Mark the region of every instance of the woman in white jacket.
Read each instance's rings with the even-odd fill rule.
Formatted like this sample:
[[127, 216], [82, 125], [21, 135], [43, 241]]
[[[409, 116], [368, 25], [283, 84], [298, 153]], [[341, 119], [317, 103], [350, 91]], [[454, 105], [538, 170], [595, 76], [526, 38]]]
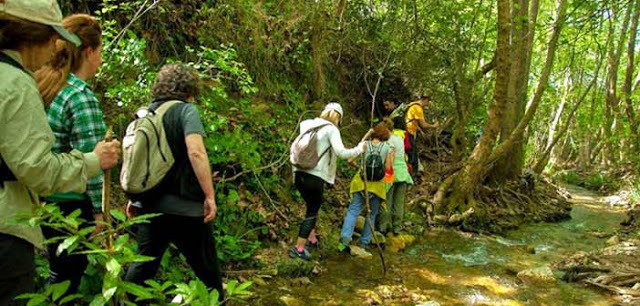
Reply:
[[319, 117], [303, 121], [300, 125], [300, 133], [303, 134], [312, 129], [317, 129], [317, 151], [321, 157], [316, 166], [309, 170], [305, 170], [294, 168], [295, 185], [305, 202], [307, 207], [305, 219], [301, 223], [296, 245], [289, 252], [289, 257], [310, 260], [311, 256], [306, 247], [308, 241], [310, 247], [317, 247], [318, 242], [315, 229], [318, 212], [324, 200], [323, 195], [325, 184], [335, 184], [337, 158], [346, 159], [355, 157], [363, 153], [365, 149], [364, 142], [351, 149], [345, 148], [341, 138], [339, 128], [343, 115], [342, 107], [337, 103], [328, 103]]

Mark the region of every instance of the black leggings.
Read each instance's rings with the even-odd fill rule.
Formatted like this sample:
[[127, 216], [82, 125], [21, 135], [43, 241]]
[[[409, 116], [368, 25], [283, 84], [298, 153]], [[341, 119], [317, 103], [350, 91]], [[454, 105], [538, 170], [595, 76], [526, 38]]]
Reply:
[[324, 197], [323, 195], [325, 184], [324, 180], [314, 175], [309, 174], [305, 172], [295, 172], [295, 185], [305, 202], [307, 207], [305, 218], [301, 224], [298, 237], [307, 240], [311, 232], [316, 227], [317, 216], [321, 205], [324, 201]]
[[[89, 262], [86, 255], [82, 254], [75, 254], [69, 255], [66, 251], [59, 255], [57, 253], [58, 246], [62, 243], [61, 239], [59, 242], [48, 244], [47, 247], [49, 258], [50, 275], [49, 282], [53, 284], [62, 282], [68, 280], [70, 281], [70, 286], [67, 293], [76, 293], [81, 282], [81, 279]], [[63, 215], [66, 216], [79, 209], [82, 213], [78, 216], [85, 220], [78, 228], [83, 229], [94, 224], [93, 207], [90, 200], [79, 200], [74, 201], [55, 203], [59, 208]], [[54, 228], [43, 226], [42, 229], [45, 239], [50, 239], [66, 235]]]

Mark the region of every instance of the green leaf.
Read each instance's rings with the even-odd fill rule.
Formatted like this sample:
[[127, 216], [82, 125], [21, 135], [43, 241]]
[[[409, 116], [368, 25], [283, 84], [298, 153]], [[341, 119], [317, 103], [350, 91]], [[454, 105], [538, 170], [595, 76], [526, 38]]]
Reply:
[[104, 306], [106, 303], [102, 295], [96, 295], [95, 297], [90, 304], [90, 306]]
[[152, 293], [150, 293], [148, 289], [142, 286], [133, 283], [127, 282], [120, 282], [119, 287], [128, 293], [132, 294], [138, 298], [137, 300], [142, 300], [153, 299], [154, 297]]
[[106, 290], [103, 290], [103, 291], [102, 295], [105, 300], [108, 301], [111, 299], [116, 292], [118, 288], [117, 287], [113, 287]]
[[217, 290], [213, 290], [210, 294], [209, 299], [210, 297], [210, 306], [216, 306], [220, 305], [219, 298], [220, 295], [218, 291]]
[[126, 215], [122, 212], [118, 210], [111, 210], [110, 213], [115, 219], [121, 222], [125, 222], [126, 220]]
[[59, 256], [66, 250], [72, 246], [78, 239], [78, 236], [73, 236], [65, 239], [58, 247], [56, 253]]
[[237, 287], [235, 291], [235, 293], [244, 295], [251, 294], [250, 292], [246, 290], [248, 288], [254, 283], [250, 281], [246, 281], [248, 282], [244, 282]]
[[114, 258], [113, 258], [107, 262], [106, 266], [108, 273], [109, 271], [111, 275], [116, 276], [120, 274], [122, 270], [122, 267], [118, 261]]
[[45, 303], [47, 299], [45, 296], [37, 296], [32, 298], [28, 301], [27, 306], [36, 306], [44, 304], [46, 305], [46, 303]]
[[42, 294], [38, 293], [24, 293], [26, 294], [22, 294], [16, 297], [15, 299], [31, 299], [35, 297], [42, 296], [43, 296]]
[[60, 297], [66, 293], [70, 285], [70, 281], [69, 280], [51, 285], [50, 287], [52, 291], [52, 297], [53, 301], [57, 301]]
[[61, 305], [68, 303], [77, 299], [82, 298], [82, 294], [72, 294], [74, 295], [69, 295], [62, 298], [59, 302], [60, 306]]

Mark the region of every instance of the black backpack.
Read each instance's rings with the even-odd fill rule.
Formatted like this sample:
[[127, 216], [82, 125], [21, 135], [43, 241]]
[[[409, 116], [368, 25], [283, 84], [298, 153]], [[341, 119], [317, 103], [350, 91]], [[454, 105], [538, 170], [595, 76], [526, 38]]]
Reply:
[[364, 161], [364, 171], [360, 173], [365, 173], [367, 181], [379, 181], [383, 179], [385, 174], [385, 170], [384, 159], [381, 155], [382, 148], [386, 144], [382, 143], [374, 150], [371, 142], [369, 140], [368, 144], [369, 146], [368, 150], [369, 154], [366, 157]]

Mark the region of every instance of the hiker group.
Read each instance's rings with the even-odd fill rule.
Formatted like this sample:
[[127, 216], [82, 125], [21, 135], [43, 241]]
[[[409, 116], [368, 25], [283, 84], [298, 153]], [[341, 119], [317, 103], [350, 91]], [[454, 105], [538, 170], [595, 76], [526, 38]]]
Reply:
[[[408, 186], [413, 184], [419, 168], [417, 135], [420, 130], [438, 126], [426, 122], [423, 109], [430, 103], [430, 97], [424, 96], [415, 101], [398, 105], [392, 101], [386, 101], [382, 104], [389, 115], [369, 131], [358, 145], [350, 149], [345, 148], [341, 138], [340, 129], [344, 114], [340, 103], [333, 102], [326, 105], [319, 117], [300, 122], [300, 133], [291, 146], [290, 159], [293, 165], [295, 186], [300, 193], [306, 205], [305, 217], [301, 222], [296, 243], [289, 251], [289, 257], [311, 260], [310, 249], [317, 249], [319, 244], [316, 226], [319, 210], [324, 201], [324, 190], [326, 185], [333, 185], [336, 179], [337, 159], [348, 159], [358, 170], [351, 180], [349, 191], [351, 201], [348, 206], [340, 233], [339, 244], [336, 248], [340, 251], [350, 250], [357, 220], [361, 213], [366, 209], [364, 226], [359, 241], [359, 250], [364, 251], [371, 243], [377, 229], [384, 234], [399, 235], [403, 230], [404, 208]], [[358, 164], [355, 158], [365, 153]], [[381, 219], [376, 227], [376, 221], [379, 211]], [[383, 202], [386, 202], [386, 208], [381, 209]]]
[[[87, 255], [65, 252], [62, 240], [66, 235], [56, 226], [31, 226], [15, 220], [32, 215], [44, 203], [58, 209], [65, 216], [74, 215], [86, 221], [79, 224], [79, 231], [94, 226], [93, 234], [97, 235], [106, 230], [104, 220], [108, 215], [103, 172], [114, 168], [122, 156], [120, 183], [130, 201], [125, 208], [128, 217], [156, 212], [161, 215], [137, 226], [138, 254], [154, 258], [149, 261], [132, 263], [123, 278], [138, 285], [155, 276], [165, 251], [171, 242], [182, 253], [198, 278], [209, 288], [219, 291], [219, 300], [224, 300], [220, 268], [211, 221], [216, 217], [217, 209], [211, 169], [203, 139], [206, 135], [199, 113], [193, 103], [200, 96], [201, 80], [196, 71], [184, 64], [167, 64], [160, 69], [151, 88], [150, 105], [134, 114], [122, 140], [103, 140], [108, 133], [99, 101], [89, 85], [102, 64], [102, 27], [94, 17], [84, 14], [76, 14], [63, 18], [57, 0], [0, 0], [0, 270], [0, 305], [23, 305], [26, 301], [13, 299], [18, 295], [35, 291], [35, 250], [47, 251], [49, 263], [49, 283], [71, 282], [67, 294], [76, 293], [88, 263]], [[367, 139], [350, 149], [344, 147], [339, 128], [345, 113], [339, 103], [328, 103], [318, 118], [301, 122], [299, 136], [293, 145], [291, 157], [295, 172], [295, 185], [307, 205], [306, 215], [300, 226], [297, 244], [289, 251], [292, 257], [310, 259], [306, 246], [317, 246], [316, 218], [324, 199], [324, 185], [335, 183], [337, 159], [354, 159], [365, 153], [350, 187], [351, 200], [341, 232], [341, 245], [346, 248], [352, 240], [356, 218], [368, 203], [371, 211], [359, 243], [366, 245], [371, 242], [376, 217], [383, 202], [389, 204], [379, 229], [383, 232], [401, 233], [406, 189], [414, 182], [410, 173], [419, 171], [416, 136], [419, 129], [433, 127], [424, 120], [423, 109], [429, 99], [421, 99], [416, 102], [396, 107], [393, 102], [384, 102], [391, 118], [375, 126]]]
[[57, 0], [1, 0], [0, 5], [0, 267], [0, 305], [24, 305], [27, 301], [13, 299], [18, 295], [35, 291], [35, 249], [48, 250], [50, 283], [71, 282], [67, 294], [76, 293], [88, 261], [86, 255], [70, 254], [66, 251], [58, 252], [64, 233], [57, 227], [38, 227], [16, 222], [18, 218], [32, 215], [42, 203], [56, 206], [64, 216], [74, 213], [86, 222], [79, 224], [79, 231], [95, 225], [94, 234], [105, 231], [102, 170], [108, 170], [116, 166], [120, 157], [124, 153], [121, 183], [131, 201], [126, 209], [128, 215], [156, 213], [162, 214], [137, 227], [138, 253], [155, 259], [132, 264], [124, 277], [126, 281], [141, 284], [154, 277], [169, 243], [173, 243], [184, 256], [196, 275], [206, 286], [219, 292], [220, 300], [224, 300], [221, 276], [211, 222], [215, 218], [217, 210], [210, 166], [203, 140], [205, 130], [196, 108], [191, 104], [200, 94], [200, 77], [192, 68], [181, 64], [166, 65], [161, 68], [151, 89], [151, 104], [134, 118], [121, 145], [118, 140], [103, 141], [107, 130], [99, 103], [89, 84], [102, 64], [102, 27], [94, 17], [82, 13], [63, 18]]

